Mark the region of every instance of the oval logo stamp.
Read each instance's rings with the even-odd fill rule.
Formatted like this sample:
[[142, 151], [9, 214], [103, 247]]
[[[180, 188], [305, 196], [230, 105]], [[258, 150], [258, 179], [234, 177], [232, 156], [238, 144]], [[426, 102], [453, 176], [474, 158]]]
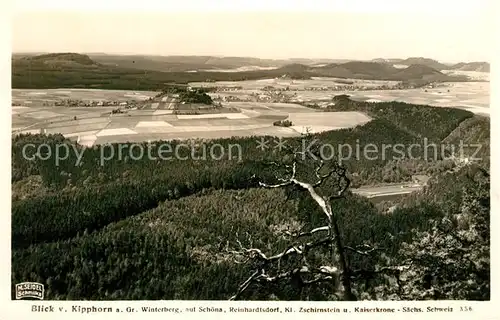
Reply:
[[44, 296], [44, 285], [40, 283], [34, 282], [24, 282], [22, 283], [16, 284], [15, 289], [15, 291], [16, 299], [20, 299], [31, 298], [36, 299], [43, 300]]

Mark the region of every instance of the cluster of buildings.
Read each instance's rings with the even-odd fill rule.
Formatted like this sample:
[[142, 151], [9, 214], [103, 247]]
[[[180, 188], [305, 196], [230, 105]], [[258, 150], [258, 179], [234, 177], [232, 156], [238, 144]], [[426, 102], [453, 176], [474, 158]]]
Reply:
[[258, 102], [270, 102], [283, 103], [287, 103], [291, 101], [296, 95], [297, 94], [284, 94], [283, 92], [277, 91], [269, 91], [271, 92], [261, 93], [257, 93], [251, 94], [251, 96], [255, 98]]
[[250, 97], [240, 96], [217, 96], [214, 98], [223, 102], [248, 102], [253, 101]]
[[216, 92], [232, 92], [236, 91], [243, 90], [243, 87], [241, 86], [232, 86], [230, 87], [218, 87], [216, 88]]
[[95, 101], [74, 100], [72, 99], [66, 99], [64, 100], [55, 101], [54, 104], [55, 106], [78, 107], [96, 107], [111, 106], [130, 107], [135, 106], [138, 102], [134, 100], [128, 101], [101, 101], [103, 100]]
[[275, 91], [273, 92], [256, 92], [250, 93], [246, 95], [224, 95], [222, 96], [218, 95], [212, 97], [215, 99], [224, 102], [268, 102], [285, 103], [289, 102], [296, 97], [296, 94], [285, 94], [279, 91]]

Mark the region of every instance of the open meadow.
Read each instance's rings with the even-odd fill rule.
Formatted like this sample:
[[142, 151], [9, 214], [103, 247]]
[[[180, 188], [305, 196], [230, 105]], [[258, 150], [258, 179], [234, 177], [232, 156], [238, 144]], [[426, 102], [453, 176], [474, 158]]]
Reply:
[[394, 86], [398, 84], [398, 81], [375, 80], [351, 79], [347, 79], [327, 77], [311, 77], [311, 79], [306, 80], [279, 78], [265, 79], [241, 81], [228, 81], [206, 82], [193, 82], [188, 85], [195, 87], [211, 87], [216, 86], [219, 88], [228, 88], [241, 87], [247, 90], [261, 90], [267, 86], [271, 86], [277, 89], [285, 89], [301, 91], [310, 88], [339, 87], [347, 87], [352, 86], [368, 88], [373, 88], [383, 86]]
[[444, 83], [443, 87], [431, 88], [425, 88], [401, 90], [393, 90], [362, 92], [344, 92], [351, 95], [354, 100], [377, 102], [386, 101], [399, 101], [408, 103], [441, 107], [454, 107], [466, 109], [472, 112], [476, 113], [489, 115], [489, 109], [490, 101], [489, 97], [490, 87], [488, 82], [461, 82], [457, 83]]
[[12, 103], [26, 103], [33, 104], [37, 102], [57, 101], [64, 99], [75, 99], [93, 101], [118, 100], [118, 101], [137, 100], [139, 101], [148, 99], [156, 94], [156, 92], [150, 91], [113, 90], [91, 89], [12, 89]]
[[228, 81], [209, 83], [191, 83], [190, 86], [212, 87], [223, 88], [219, 91], [211, 94], [214, 98], [228, 99], [232, 98], [238, 100], [250, 101], [264, 97], [274, 90], [280, 90], [281, 94], [288, 97], [289, 102], [304, 103], [318, 103], [318, 105], [331, 101], [333, 97], [343, 94], [349, 95], [355, 100], [373, 102], [394, 101], [442, 107], [454, 107], [466, 109], [476, 113], [489, 115], [489, 107], [490, 85], [486, 80], [489, 78], [488, 73], [476, 72], [456, 71], [462, 74], [466, 74], [482, 81], [458, 82], [445, 82], [438, 85], [430, 85], [420, 88], [394, 89], [377, 89], [383, 86], [393, 87], [399, 82], [391, 81], [326, 78], [315, 77], [310, 80], [299, 80], [273, 79], [232, 82]]
[[[167, 140], [201, 138], [208, 139], [265, 135], [284, 137], [292, 137], [304, 134], [352, 127], [370, 120], [367, 116], [356, 112], [324, 113], [296, 104], [289, 103], [233, 102], [225, 103], [217, 109], [208, 109], [204, 113], [202, 108], [197, 108], [195, 113], [186, 113], [188, 106], [179, 104], [170, 96], [161, 97], [157, 103], [152, 100], [141, 102], [138, 107], [118, 113], [113, 112], [116, 107], [73, 107], [48, 105], [47, 102], [54, 102], [58, 99], [105, 100], [128, 100], [132, 97], [142, 101], [154, 96], [155, 92], [137, 92], [90, 90], [13, 90], [13, 100], [16, 105], [12, 107], [12, 129], [14, 133], [42, 133], [52, 134], [59, 133], [84, 145], [89, 145], [119, 142], [137, 142], [162, 139]], [[275, 126], [273, 122], [281, 120], [291, 120], [295, 125], [288, 127]], [[174, 104], [179, 114], [174, 114]]]
[[[144, 141], [162, 139], [221, 138], [237, 136], [272, 135], [282, 137], [292, 137], [307, 133], [315, 133], [352, 127], [368, 122], [371, 118], [359, 112], [323, 113], [319, 110], [306, 107], [300, 104], [316, 104], [321, 107], [331, 103], [333, 96], [348, 94], [353, 100], [372, 102], [397, 101], [422, 105], [463, 108], [478, 114], [489, 115], [489, 82], [467, 82], [443, 83], [416, 89], [388, 90], [375, 90], [383, 86], [394, 86], [398, 82], [369, 80], [326, 78], [317, 77], [310, 80], [269, 79], [249, 81], [204, 83], [191, 83], [193, 87], [217, 87], [217, 92], [210, 93], [216, 100], [223, 101], [220, 107], [212, 108], [188, 104], [180, 104], [171, 94], [156, 98], [157, 92], [143, 91], [76, 89], [12, 90], [12, 130], [16, 133], [60, 133], [85, 145], [91, 145], [111, 142]], [[53, 105], [59, 100], [114, 101], [121, 105], [136, 100], [136, 106], [115, 115], [113, 106], [72, 107]], [[268, 96], [273, 89], [288, 97], [289, 103], [266, 102], [272, 99], [260, 99]], [[288, 127], [273, 126], [274, 121], [290, 120], [293, 124]], [[236, 101], [219, 100], [222, 97], [237, 97]]]

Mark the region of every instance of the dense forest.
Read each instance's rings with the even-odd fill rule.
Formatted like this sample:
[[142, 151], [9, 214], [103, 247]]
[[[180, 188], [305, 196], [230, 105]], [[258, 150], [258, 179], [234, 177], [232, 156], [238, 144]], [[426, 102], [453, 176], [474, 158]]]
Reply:
[[[213, 81], [231, 81], [254, 80], [287, 76], [293, 79], [308, 79], [313, 76], [402, 81], [421, 86], [427, 83], [445, 81], [465, 81], [467, 77], [459, 76], [449, 76], [427, 66], [415, 65], [403, 71], [388, 65], [372, 62], [350, 62], [339, 64], [331, 64], [321, 67], [314, 67], [295, 63], [282, 66], [276, 69], [232, 72], [216, 72], [200, 70], [196, 72], [189, 72], [200, 67], [199, 63], [193, 66], [186, 65], [190, 70], [178, 71], [183, 69], [175, 68], [168, 72], [156, 71], [163, 68], [156, 68], [152, 70], [132, 68], [130, 64], [136, 64], [132, 56], [127, 63], [105, 64], [96, 62], [86, 55], [71, 53], [57, 53], [36, 56], [18, 57], [12, 57], [12, 88], [86, 88], [136, 90], [161, 90], [167, 83], [181, 83]], [[117, 65], [126, 65], [122, 67]]]
[[[238, 245], [257, 248], [270, 255], [281, 252], [297, 240], [291, 234], [320, 227], [324, 218], [316, 204], [303, 189], [290, 187], [267, 189], [260, 187], [259, 181], [275, 181], [277, 171], [271, 163], [287, 166], [290, 149], [264, 153], [256, 148], [256, 137], [190, 141], [194, 144], [240, 145], [243, 159], [203, 160], [186, 159], [158, 160], [143, 159], [133, 160], [125, 153], [101, 164], [99, 146], [83, 149], [60, 135], [17, 135], [12, 139], [12, 282], [37, 281], [46, 284], [46, 299], [197, 299], [228, 300], [261, 262], [238, 260]], [[464, 165], [450, 157], [454, 149], [441, 151], [436, 159], [412, 159], [388, 149], [386, 157], [377, 159], [351, 158], [342, 162], [353, 187], [393, 182], [411, 181], [413, 174], [432, 175], [427, 187], [390, 204], [391, 210], [382, 210], [367, 199], [347, 191], [343, 197], [331, 201], [332, 209], [338, 216], [341, 235], [346, 247], [356, 248], [363, 245], [380, 248], [375, 254], [357, 254], [348, 250], [347, 260], [352, 273], [352, 290], [357, 299], [489, 299], [489, 121], [463, 110], [396, 103], [355, 103], [347, 97], [336, 97], [334, 110], [355, 110], [367, 112], [374, 120], [358, 127], [287, 139], [286, 143], [292, 148], [301, 145], [303, 139], [331, 144], [368, 145], [421, 144], [424, 138], [436, 144], [456, 144], [462, 141], [488, 144], [482, 154], [483, 160]], [[279, 281], [271, 284], [253, 283], [241, 294], [240, 299], [305, 300], [336, 299], [334, 284], [325, 282], [309, 285], [292, 281]], [[84, 152], [79, 166], [74, 152], [57, 166], [53, 159], [31, 161], [24, 158], [22, 148], [29, 143], [54, 147], [65, 144]], [[308, 261], [319, 265], [331, 263], [328, 249], [319, 248], [307, 256]], [[296, 257], [288, 257], [270, 269], [295, 269], [300, 262]], [[411, 267], [385, 276], [379, 276], [378, 271], [405, 264]], [[315, 173], [307, 161], [304, 165], [305, 178]], [[324, 194], [333, 193], [332, 185], [324, 185], [319, 190]], [[417, 150], [412, 156], [423, 155], [424, 150]], [[174, 146], [182, 141], [169, 141]]]

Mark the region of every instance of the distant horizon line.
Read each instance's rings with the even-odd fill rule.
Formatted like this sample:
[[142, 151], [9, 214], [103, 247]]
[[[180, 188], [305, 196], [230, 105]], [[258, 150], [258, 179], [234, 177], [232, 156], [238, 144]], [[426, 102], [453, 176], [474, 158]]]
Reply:
[[88, 52], [66, 51], [55, 51], [51, 52], [43, 51], [12, 51], [12, 54], [47, 54], [66, 53], [87, 54], [85, 55], [93, 54], [127, 56], [138, 56], [171, 57], [180, 57], [184, 56], [189, 57], [206, 57], [229, 58], [248, 58], [264, 60], [335, 60], [358, 61], [371, 61], [379, 59], [390, 60], [404, 60], [413, 58], [430, 59], [445, 64], [468, 63], [485, 63], [492, 64], [488, 61], [474, 60], [469, 61], [457, 60], [452, 61], [450, 60], [439, 60], [434, 58], [421, 56], [409, 56], [402, 58], [393, 58], [379, 57], [364, 59], [342, 58], [308, 58], [300, 57], [278, 58], [270, 58], [254, 56], [232, 55], [204, 54], [162, 54], [140, 53], [109, 52]]

